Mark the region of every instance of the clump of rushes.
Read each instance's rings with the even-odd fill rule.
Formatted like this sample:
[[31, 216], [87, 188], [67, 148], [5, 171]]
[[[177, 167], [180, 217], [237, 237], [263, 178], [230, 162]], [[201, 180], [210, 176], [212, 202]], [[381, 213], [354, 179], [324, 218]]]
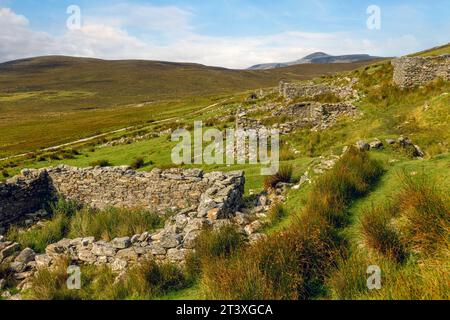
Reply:
[[234, 252], [243, 247], [244, 243], [244, 237], [233, 225], [228, 225], [216, 230], [210, 229], [206, 229], [200, 233], [194, 242], [195, 252], [188, 255], [186, 263], [186, 267], [188, 274], [195, 278], [198, 276], [202, 268], [202, 264], [208, 264], [213, 259], [221, 257], [230, 257]]
[[258, 242], [254, 245], [237, 251], [229, 257], [219, 257], [202, 264], [203, 276], [202, 281], [208, 297], [215, 299], [247, 300], [312, 299], [324, 295], [326, 279], [333, 270], [339, 258], [345, 254], [348, 248], [341, 235], [343, 224], [337, 218], [346, 216], [349, 203], [354, 199], [367, 193], [383, 172], [381, 165], [372, 159], [365, 153], [352, 148], [331, 171], [317, 180], [303, 211], [297, 220], [287, 230], [271, 235], [266, 239]]
[[269, 210], [267, 217], [270, 224], [275, 224], [279, 222], [285, 217], [287, 216], [287, 214], [286, 210], [282, 204], [282, 203], [277, 202], [277, 203], [272, 204]]
[[282, 165], [279, 169], [278, 173], [274, 175], [266, 177], [264, 181], [264, 188], [265, 190], [269, 190], [273, 189], [280, 183], [289, 183], [292, 181], [293, 173], [293, 166], [291, 165]]
[[361, 223], [361, 231], [367, 246], [392, 259], [398, 262], [403, 262], [406, 257], [406, 251], [400, 239], [399, 232], [393, 227], [392, 220], [395, 215], [396, 208], [389, 204], [382, 206], [374, 207], [366, 211], [363, 215]]

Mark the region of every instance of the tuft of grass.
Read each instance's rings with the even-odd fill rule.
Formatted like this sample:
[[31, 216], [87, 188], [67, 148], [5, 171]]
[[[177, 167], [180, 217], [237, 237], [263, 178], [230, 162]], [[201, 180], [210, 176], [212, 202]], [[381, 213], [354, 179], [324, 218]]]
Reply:
[[426, 175], [420, 174], [417, 176], [413, 176], [403, 173], [401, 177], [403, 186], [397, 197], [397, 203], [398, 209], [401, 219], [399, 223], [399, 228], [404, 242], [412, 251], [427, 255], [433, 255], [439, 247], [448, 242], [450, 227], [450, 199], [449, 195], [442, 192], [434, 185]]
[[197, 278], [202, 269], [202, 265], [210, 263], [211, 260], [222, 257], [224, 258], [229, 257], [235, 252], [242, 248], [244, 244], [244, 238], [242, 234], [238, 232], [235, 226], [231, 225], [227, 225], [215, 230], [210, 228], [202, 231], [196, 239], [194, 243], [195, 248], [195, 252], [189, 254], [186, 260], [186, 269], [188, 274], [194, 278]]
[[109, 241], [117, 237], [121, 237], [128, 236], [154, 230], [163, 225], [163, 218], [156, 213], [150, 212], [145, 210], [110, 208], [101, 211], [85, 208], [76, 213], [71, 220], [68, 235], [73, 238], [93, 236], [97, 239], [101, 239]]
[[70, 223], [68, 216], [62, 213], [56, 213], [50, 220], [45, 222], [43, 226], [34, 228], [27, 231], [23, 231], [17, 227], [12, 227], [7, 234], [7, 238], [20, 244], [24, 248], [28, 247], [39, 253], [43, 253], [48, 245], [55, 243], [64, 238], [68, 231]]
[[277, 202], [272, 205], [269, 210], [267, 218], [268, 218], [270, 225], [274, 225], [278, 223], [284, 218], [288, 215], [285, 208], [282, 203]]
[[293, 166], [291, 165], [282, 165], [277, 173], [274, 175], [266, 177], [264, 181], [264, 188], [265, 190], [269, 190], [273, 189], [280, 183], [289, 183], [292, 181], [293, 173]]
[[93, 167], [109, 167], [113, 165], [108, 161], [110, 160], [106, 160], [102, 159], [103, 160], [97, 160], [90, 163], [90, 166]]
[[392, 224], [392, 220], [395, 215], [395, 206], [389, 205], [374, 207], [363, 213], [363, 217], [361, 223], [361, 232], [368, 247], [373, 249], [389, 258], [401, 263], [406, 259], [406, 249], [401, 241], [399, 233]]
[[131, 162], [131, 167], [135, 170], [139, 169], [145, 166], [145, 160], [141, 157], [137, 157], [139, 158], [134, 159], [132, 163]]

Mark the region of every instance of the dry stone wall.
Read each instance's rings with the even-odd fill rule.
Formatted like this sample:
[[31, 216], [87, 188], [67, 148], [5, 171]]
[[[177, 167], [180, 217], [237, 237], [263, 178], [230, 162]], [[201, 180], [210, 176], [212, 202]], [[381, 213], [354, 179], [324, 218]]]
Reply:
[[394, 67], [394, 83], [398, 86], [404, 89], [408, 88], [412, 88], [426, 84], [438, 78], [441, 78], [446, 81], [450, 81], [450, 55], [443, 55], [445, 56], [425, 57], [406, 57], [393, 60], [392, 64]]
[[8, 224], [21, 218], [26, 214], [38, 211], [46, 201], [50, 200], [51, 194], [46, 172], [42, 171], [33, 171], [25, 170], [22, 175], [10, 179], [8, 183], [0, 183], [0, 229], [1, 229]]
[[315, 98], [315, 97], [327, 94], [333, 94], [340, 98], [344, 100], [350, 99], [355, 97], [357, 93], [353, 88], [352, 90], [352, 84], [346, 87], [336, 86], [321, 84], [316, 84], [292, 83], [280, 82], [279, 89], [280, 95], [286, 99], [291, 100], [297, 98]]
[[101, 209], [109, 206], [135, 208], [140, 207], [163, 214], [167, 212], [174, 212], [193, 207], [199, 210], [199, 215], [204, 216], [214, 213], [218, 218], [226, 217], [238, 208], [244, 191], [245, 178], [243, 172], [219, 173], [221, 172], [205, 173], [201, 170], [195, 169], [186, 170], [178, 169], [161, 170], [155, 169], [150, 172], [136, 172], [127, 167], [101, 168], [76, 168], [65, 166], [35, 170], [24, 170], [21, 175], [10, 180], [6, 183], [0, 185], [0, 226], [8, 224], [40, 209], [50, 199], [56, 195], [60, 195], [67, 199], [73, 200], [88, 206]]

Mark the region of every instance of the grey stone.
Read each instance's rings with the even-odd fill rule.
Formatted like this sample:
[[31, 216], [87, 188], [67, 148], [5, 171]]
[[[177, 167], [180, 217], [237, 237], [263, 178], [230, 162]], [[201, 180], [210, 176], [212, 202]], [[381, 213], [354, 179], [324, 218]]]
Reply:
[[52, 259], [46, 254], [35, 255], [36, 268], [40, 269], [44, 268], [48, 268], [51, 265]]
[[131, 245], [131, 241], [129, 237], [123, 237], [121, 238], [116, 238], [112, 240], [111, 244], [114, 248], [121, 249], [125, 249], [130, 247]]
[[12, 262], [10, 265], [10, 269], [15, 273], [20, 273], [25, 271], [26, 269], [26, 264], [21, 262]]
[[160, 240], [160, 244], [163, 248], [168, 249], [177, 247], [180, 243], [178, 235], [174, 234], [164, 234], [161, 238]]
[[34, 260], [36, 255], [35, 252], [31, 249], [30, 248], [26, 248], [15, 258], [15, 262], [18, 262], [26, 264], [29, 262]]
[[394, 145], [397, 141], [394, 139], [387, 139], [385, 140], [387, 144], [392, 145]]
[[93, 254], [97, 256], [106, 256], [111, 257], [115, 256], [115, 255], [117, 251], [118, 250], [108, 243], [101, 241], [98, 242], [93, 244], [92, 251]]
[[2, 250], [0, 252], [0, 263], [5, 259], [9, 257], [19, 250], [20, 249], [20, 245], [18, 243], [14, 243], [6, 247]]
[[369, 151], [370, 149], [370, 145], [366, 142], [362, 140], [361, 140], [356, 143], [356, 145], [357, 149], [361, 151]]
[[374, 140], [376, 141], [373, 141], [369, 144], [371, 149], [381, 149], [383, 147], [383, 143], [379, 140]]
[[188, 251], [184, 249], [169, 249], [167, 253], [167, 259], [171, 260], [169, 261], [177, 262], [185, 260], [186, 256]]

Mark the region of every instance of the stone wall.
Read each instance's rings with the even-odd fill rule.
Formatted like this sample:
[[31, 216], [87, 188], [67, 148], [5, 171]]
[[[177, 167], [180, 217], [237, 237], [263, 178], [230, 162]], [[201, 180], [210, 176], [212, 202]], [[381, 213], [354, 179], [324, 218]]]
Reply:
[[424, 57], [406, 57], [393, 60], [392, 64], [394, 67], [394, 83], [403, 89], [408, 88], [412, 88], [426, 84], [438, 78], [441, 78], [446, 81], [450, 81], [450, 55], [444, 55], [446, 56]]
[[333, 94], [340, 98], [345, 100], [350, 99], [356, 96], [356, 92], [350, 86], [346, 87], [342, 87], [322, 84], [317, 84], [309, 83], [311, 84], [297, 83], [288, 83], [281, 81], [279, 87], [279, 91], [280, 95], [286, 99], [291, 100], [297, 98], [314, 98], [321, 95], [329, 94]]
[[9, 223], [19, 219], [25, 215], [39, 210], [45, 202], [49, 200], [51, 195], [46, 172], [42, 171], [33, 171], [25, 170], [21, 176], [18, 176], [11, 179], [6, 183], [0, 183], [0, 228], [2, 228]]
[[244, 189], [245, 180], [243, 172], [219, 173], [221, 172], [208, 173], [195, 169], [188, 170], [176, 169], [163, 170], [155, 169], [150, 172], [136, 172], [127, 167], [101, 168], [76, 168], [65, 166], [35, 170], [24, 170], [22, 175], [9, 180], [6, 184], [0, 184], [0, 224], [7, 224], [39, 209], [53, 196], [58, 195], [85, 205], [101, 209], [110, 206], [134, 208], [141, 207], [163, 214], [170, 211], [175, 212], [189, 208], [198, 209], [200, 217], [213, 214], [220, 218], [225, 217], [236, 210], [240, 203]]

